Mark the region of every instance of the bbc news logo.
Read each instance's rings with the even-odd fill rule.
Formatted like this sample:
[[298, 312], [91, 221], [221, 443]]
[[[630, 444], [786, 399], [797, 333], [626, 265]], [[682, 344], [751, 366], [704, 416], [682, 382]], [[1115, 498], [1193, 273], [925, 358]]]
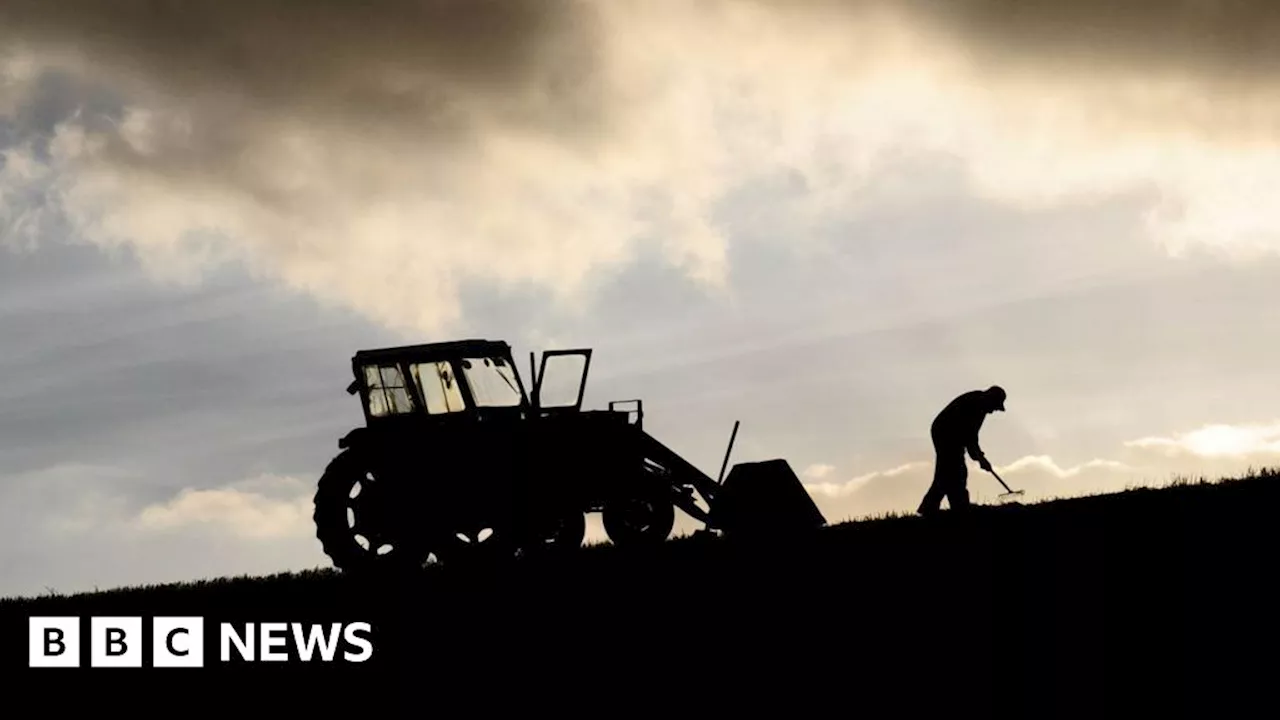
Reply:
[[[150, 667], [161, 668], [204, 667], [206, 660], [205, 631], [206, 623], [203, 617], [152, 617], [150, 644], [144, 640], [144, 619], [140, 617], [90, 617], [87, 641], [82, 635], [82, 617], [29, 617], [29, 667], [82, 667], [83, 645], [88, 647], [88, 666], [96, 668], [143, 668], [144, 647], [149, 647]], [[219, 661], [223, 663], [244, 662], [366, 662], [373, 653], [370, 624], [365, 622], [304, 625], [300, 623], [249, 623], [241, 625], [223, 622], [219, 626]]]

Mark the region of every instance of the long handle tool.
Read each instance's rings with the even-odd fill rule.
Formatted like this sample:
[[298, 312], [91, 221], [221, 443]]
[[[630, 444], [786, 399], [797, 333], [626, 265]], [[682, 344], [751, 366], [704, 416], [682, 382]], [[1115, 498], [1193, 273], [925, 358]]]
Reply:
[[989, 472], [999, 481], [1006, 491], [998, 497], [1005, 498], [1024, 494], [1024, 490], [1019, 490], [1015, 491], [1010, 489], [1008, 486], [992, 468]]

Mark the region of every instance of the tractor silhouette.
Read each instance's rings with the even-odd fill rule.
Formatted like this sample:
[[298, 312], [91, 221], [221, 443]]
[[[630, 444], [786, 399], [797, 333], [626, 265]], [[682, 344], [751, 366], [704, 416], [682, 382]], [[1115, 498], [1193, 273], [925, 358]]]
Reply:
[[[641, 400], [613, 401], [605, 411], [581, 409], [592, 349], [545, 351], [538, 369], [531, 352], [532, 389], [527, 392], [506, 342], [476, 339], [360, 351], [351, 358], [355, 381], [346, 389], [361, 400], [366, 423], [345, 435], [318, 483], [314, 499], [316, 535], [326, 555], [344, 572], [417, 568], [434, 558], [444, 564], [476, 556], [505, 557], [574, 551], [584, 543], [586, 513], [599, 512], [611, 544], [640, 548], [664, 543], [672, 531], [677, 507], [704, 523], [706, 534], [760, 536], [822, 527], [827, 523], [784, 460], [737, 464], [727, 479], [714, 480], [643, 430], [644, 407]], [[738, 430], [735, 424], [725, 464]]]

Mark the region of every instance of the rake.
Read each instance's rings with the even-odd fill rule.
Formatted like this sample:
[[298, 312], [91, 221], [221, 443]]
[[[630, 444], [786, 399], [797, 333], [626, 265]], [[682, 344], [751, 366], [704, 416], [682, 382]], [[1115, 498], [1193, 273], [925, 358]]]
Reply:
[[1000, 483], [1005, 488], [1006, 492], [997, 497], [1000, 500], [1004, 500], [1016, 496], [1024, 495], [1024, 490], [1012, 490], [1000, 477], [993, 469], [989, 470], [989, 471]]

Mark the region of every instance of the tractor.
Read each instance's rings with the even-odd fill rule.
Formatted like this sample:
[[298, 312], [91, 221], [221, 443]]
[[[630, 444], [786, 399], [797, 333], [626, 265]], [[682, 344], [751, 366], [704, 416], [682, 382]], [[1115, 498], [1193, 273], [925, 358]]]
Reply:
[[673, 530], [676, 507], [705, 524], [705, 534], [748, 535], [826, 526], [826, 521], [784, 460], [739, 464], [724, 478], [737, 424], [716, 481], [645, 432], [642, 400], [611, 401], [605, 411], [582, 409], [592, 349], [544, 351], [539, 365], [530, 353], [531, 387], [527, 391], [507, 342], [475, 339], [357, 351], [350, 361], [355, 380], [346, 389], [361, 400], [365, 422], [338, 440], [339, 452], [320, 477], [314, 499], [316, 535], [327, 555], [342, 572], [421, 567], [433, 558], [443, 564], [480, 554], [503, 557], [573, 551], [585, 542], [585, 513], [599, 512], [612, 545], [641, 548], [663, 543]]

